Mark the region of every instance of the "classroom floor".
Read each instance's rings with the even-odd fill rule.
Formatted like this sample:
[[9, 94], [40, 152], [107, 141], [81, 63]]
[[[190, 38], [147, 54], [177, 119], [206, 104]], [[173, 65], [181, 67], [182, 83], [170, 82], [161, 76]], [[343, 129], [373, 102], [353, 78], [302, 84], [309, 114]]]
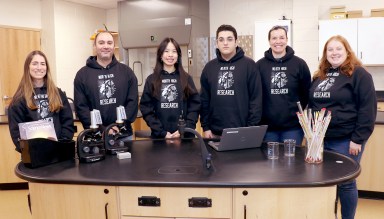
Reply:
[[[27, 198], [28, 190], [0, 190], [0, 219], [32, 219], [31, 215], [29, 211]], [[359, 198], [359, 202], [355, 219], [384, 219], [384, 200], [360, 199]], [[340, 215], [338, 219], [341, 219]]]

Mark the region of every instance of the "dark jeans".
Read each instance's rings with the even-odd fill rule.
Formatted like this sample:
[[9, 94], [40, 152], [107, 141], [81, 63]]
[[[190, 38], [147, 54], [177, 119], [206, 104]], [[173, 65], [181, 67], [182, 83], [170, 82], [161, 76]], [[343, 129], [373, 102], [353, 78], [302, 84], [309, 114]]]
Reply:
[[[358, 192], [355, 178], [353, 180], [337, 185], [337, 190], [340, 201], [341, 207], [341, 211], [342, 219], [353, 219], [356, 211], [358, 199]], [[336, 152], [342, 154], [351, 158], [360, 164], [361, 157], [366, 143], [365, 141], [362, 145], [361, 152], [357, 155], [353, 155], [349, 154], [349, 149], [350, 139], [343, 139], [339, 140], [324, 140], [324, 149], [327, 150]]]
[[265, 134], [264, 141], [267, 142], [284, 142], [285, 139], [295, 139], [296, 141], [296, 145], [301, 145], [302, 143], [304, 134], [301, 128], [297, 129], [293, 129], [281, 131], [267, 131], [266, 136]]

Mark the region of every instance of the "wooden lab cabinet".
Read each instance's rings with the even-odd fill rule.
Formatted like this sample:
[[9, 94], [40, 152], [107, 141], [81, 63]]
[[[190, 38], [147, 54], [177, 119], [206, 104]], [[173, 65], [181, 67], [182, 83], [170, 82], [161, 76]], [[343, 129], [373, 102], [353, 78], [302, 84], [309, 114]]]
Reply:
[[15, 147], [12, 140], [10, 136], [8, 124], [4, 123], [6, 124], [0, 124], [0, 163], [1, 161], [0, 170], [0, 184], [5, 183], [13, 183], [26, 182], [15, 175], [14, 170], [16, 166], [21, 160], [21, 155], [16, 150], [15, 152]]
[[[232, 188], [187, 188], [165, 187], [118, 187], [119, 195], [121, 215], [125, 218], [132, 218], [137, 217], [152, 218], [156, 217], [187, 218], [193, 217], [194, 218], [232, 218]], [[138, 199], [142, 197], [145, 203], [146, 197], [158, 200], [158, 206], [146, 206], [143, 202], [140, 207]]]
[[384, 172], [382, 169], [384, 165], [384, 161], [383, 157], [384, 151], [383, 143], [384, 137], [383, 138], [384, 128], [384, 124], [376, 124], [374, 131], [370, 137], [365, 147], [361, 161], [360, 165], [362, 170], [360, 175], [357, 179], [357, 185], [359, 190], [369, 191], [376, 192], [384, 192]]
[[336, 193], [336, 186], [332, 186], [328, 187], [306, 188], [233, 188], [233, 218], [261, 219], [280, 218], [307, 218], [316, 219], [333, 218], [335, 217], [334, 212]]
[[90, 219], [115, 219], [119, 218], [116, 194], [116, 187], [112, 186], [91, 186], [55, 184], [51, 184], [29, 183], [29, 189], [31, 196], [31, 200], [32, 218], [37, 219], [68, 219], [70, 218], [75, 219], [79, 218]]

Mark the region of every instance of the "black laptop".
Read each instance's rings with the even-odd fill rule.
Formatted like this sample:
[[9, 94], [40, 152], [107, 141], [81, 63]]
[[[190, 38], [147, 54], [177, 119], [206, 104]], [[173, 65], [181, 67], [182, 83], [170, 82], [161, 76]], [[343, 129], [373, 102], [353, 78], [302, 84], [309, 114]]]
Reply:
[[261, 126], [251, 126], [247, 127], [229, 128], [224, 129], [221, 137], [219, 141], [209, 141], [208, 144], [217, 151], [225, 151], [243, 149], [261, 147], [268, 125], [263, 125]]

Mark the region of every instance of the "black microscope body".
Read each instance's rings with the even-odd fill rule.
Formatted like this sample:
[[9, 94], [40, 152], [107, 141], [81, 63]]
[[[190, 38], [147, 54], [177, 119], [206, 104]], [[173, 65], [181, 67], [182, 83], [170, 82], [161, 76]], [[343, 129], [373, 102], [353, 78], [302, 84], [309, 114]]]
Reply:
[[104, 146], [104, 142], [102, 132], [97, 128], [89, 128], [91, 129], [86, 129], [84, 130], [78, 135], [77, 140], [77, 151], [79, 159], [80, 162], [85, 163], [89, 163], [99, 161], [105, 159], [105, 154], [106, 152]]
[[104, 131], [104, 146], [108, 154], [116, 154], [122, 152], [128, 152], [130, 148], [129, 147], [127, 142], [130, 135], [128, 130], [124, 124], [124, 122], [118, 122], [120, 123], [115, 123], [108, 126], [106, 128]]

